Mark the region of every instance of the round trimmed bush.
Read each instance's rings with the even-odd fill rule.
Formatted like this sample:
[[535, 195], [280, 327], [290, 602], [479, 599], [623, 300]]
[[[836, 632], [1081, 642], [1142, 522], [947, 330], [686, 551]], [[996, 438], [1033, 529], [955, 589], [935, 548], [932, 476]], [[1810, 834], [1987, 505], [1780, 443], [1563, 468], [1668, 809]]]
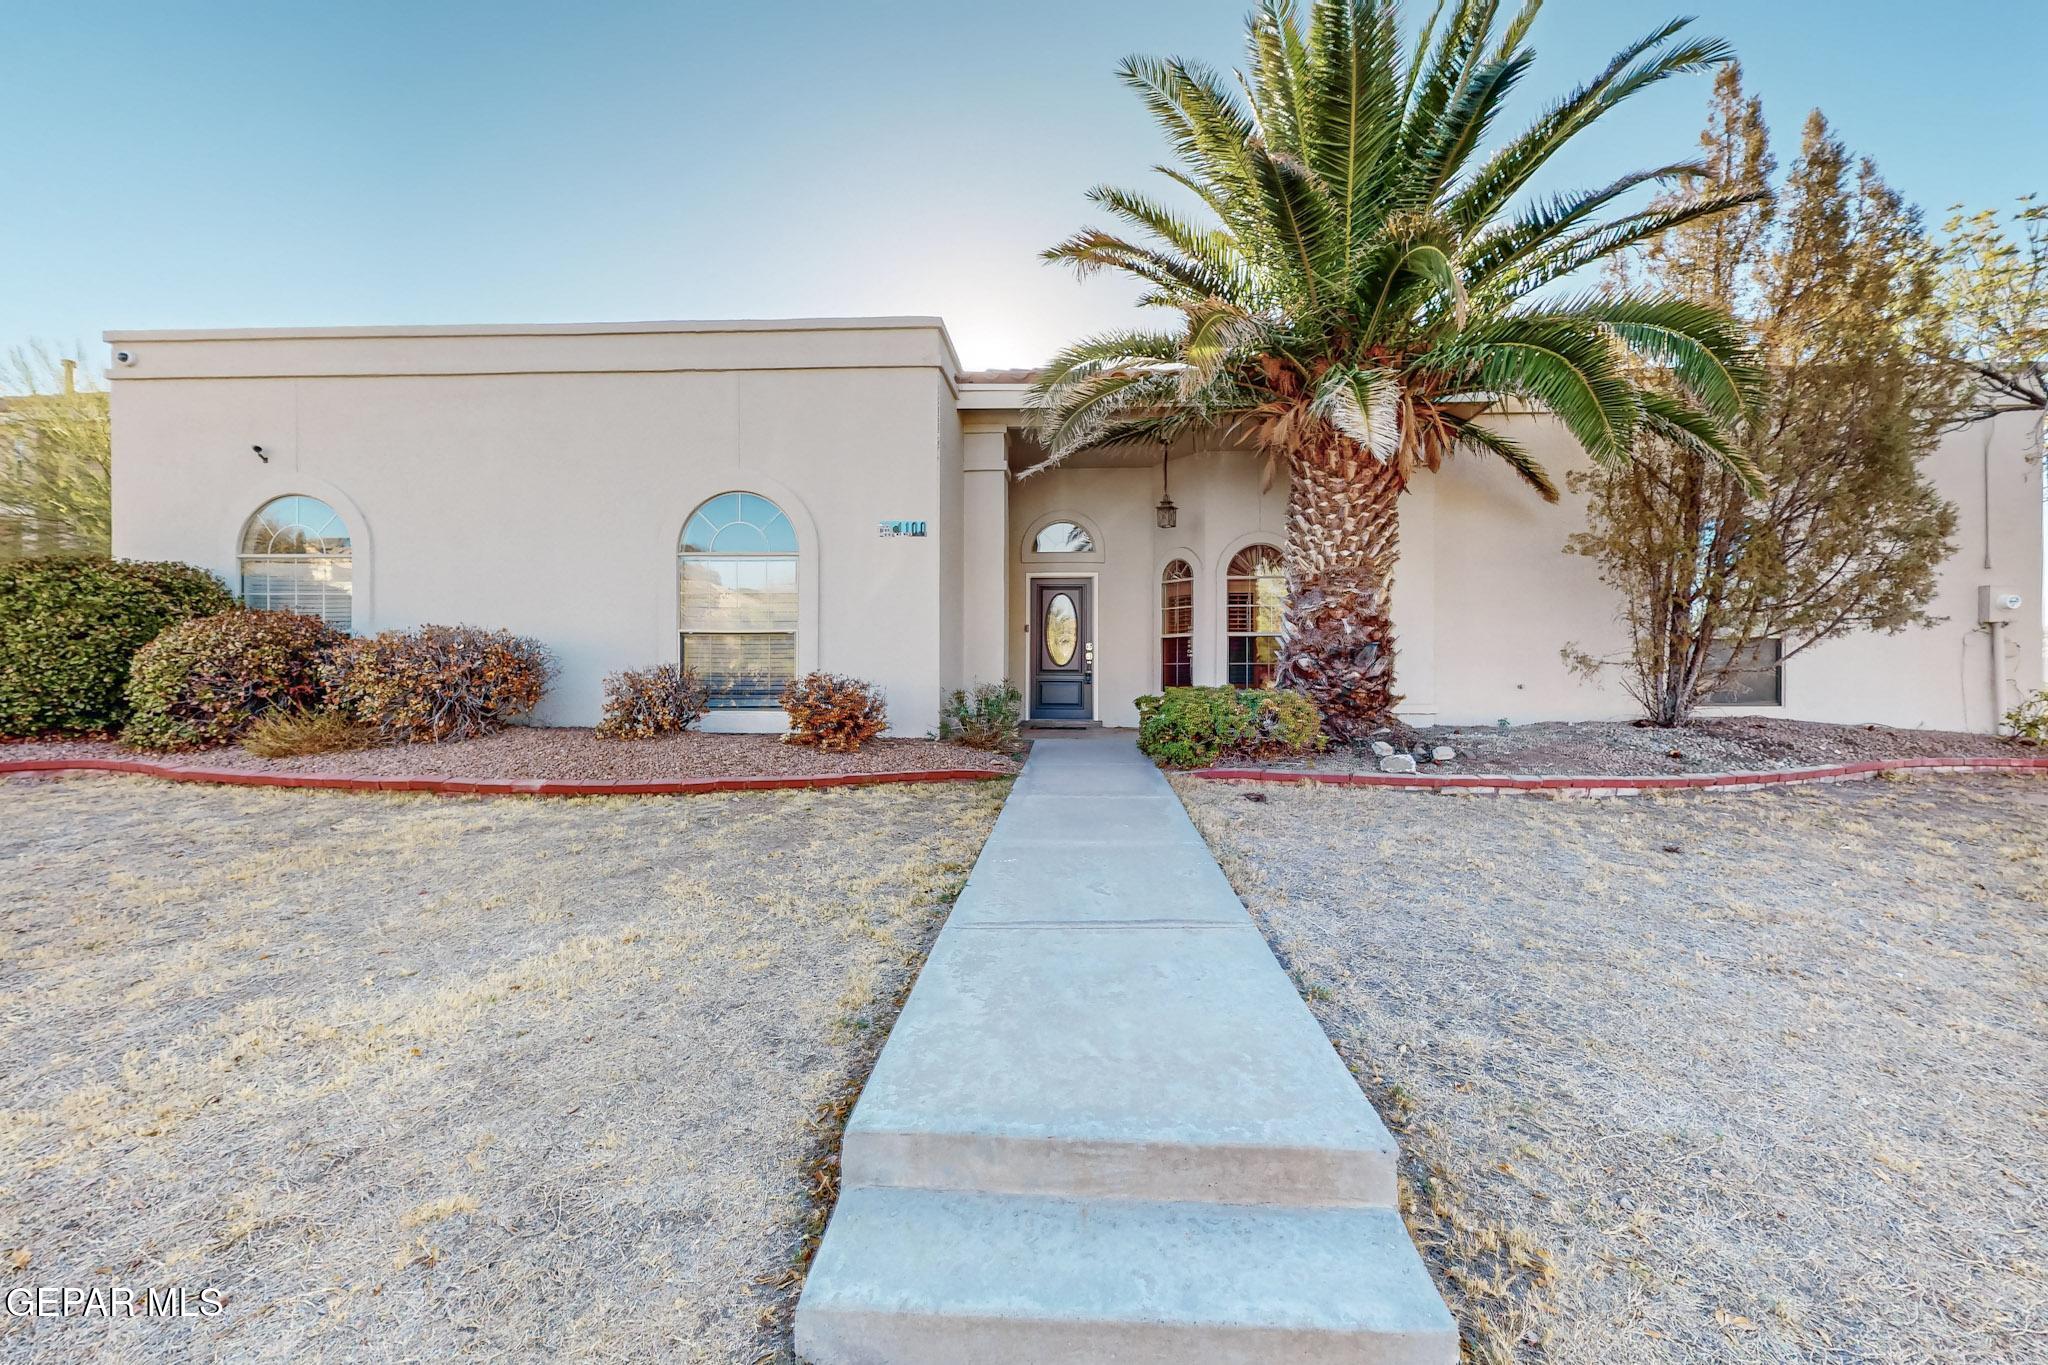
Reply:
[[1167, 688], [1162, 695], [1140, 696], [1136, 702], [1140, 716], [1138, 748], [1157, 761], [1170, 767], [1202, 767], [1224, 756], [1243, 757], [1294, 756], [1319, 751], [1326, 743], [1314, 704], [1305, 695], [1285, 690], [1241, 690], [1228, 687]]
[[263, 718], [278, 712], [301, 712], [317, 708], [323, 695], [321, 666], [347, 638], [316, 618], [292, 613], [239, 609], [174, 624], [135, 655], [127, 688], [131, 714], [121, 737], [131, 747], [166, 751], [214, 746], [234, 740]]
[[594, 731], [598, 737], [610, 739], [642, 739], [686, 731], [701, 719], [708, 701], [708, 688], [697, 675], [671, 663], [642, 670], [627, 670], [605, 677], [602, 718]]
[[787, 683], [778, 700], [790, 719], [787, 742], [814, 747], [826, 752], [855, 752], [887, 728], [885, 699], [877, 686], [852, 677], [816, 671]]
[[23, 736], [117, 730], [128, 715], [126, 688], [134, 655], [173, 622], [230, 610], [236, 602], [224, 584], [212, 574], [182, 563], [122, 561], [93, 557], [43, 557], [0, 564], [0, 735]]
[[386, 739], [411, 743], [456, 741], [489, 734], [531, 711], [541, 700], [554, 673], [553, 659], [541, 643], [500, 630], [428, 625], [411, 632], [394, 631], [346, 642], [324, 671], [330, 703], [357, 723], [374, 728]]

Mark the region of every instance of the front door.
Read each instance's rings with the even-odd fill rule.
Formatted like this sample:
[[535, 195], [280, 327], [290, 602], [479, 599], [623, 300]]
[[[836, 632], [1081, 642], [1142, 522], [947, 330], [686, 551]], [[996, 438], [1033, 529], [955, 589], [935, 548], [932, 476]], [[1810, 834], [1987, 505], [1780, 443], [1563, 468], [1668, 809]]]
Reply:
[[1036, 720], [1093, 720], [1094, 650], [1091, 580], [1032, 579], [1033, 661], [1030, 696], [1030, 718]]

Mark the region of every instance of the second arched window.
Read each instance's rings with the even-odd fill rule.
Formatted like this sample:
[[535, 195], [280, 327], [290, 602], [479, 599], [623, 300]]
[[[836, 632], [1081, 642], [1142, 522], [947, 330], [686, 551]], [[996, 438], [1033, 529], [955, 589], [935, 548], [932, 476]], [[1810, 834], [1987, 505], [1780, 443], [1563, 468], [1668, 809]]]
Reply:
[[1192, 659], [1193, 595], [1193, 572], [1186, 560], [1174, 559], [1162, 572], [1160, 606], [1160, 684], [1162, 688], [1191, 686], [1193, 679]]
[[246, 525], [239, 550], [242, 600], [250, 609], [292, 612], [317, 617], [339, 631], [349, 632], [353, 625], [353, 544], [347, 525], [327, 503], [308, 495], [289, 495], [267, 502]]
[[1277, 679], [1287, 588], [1285, 572], [1280, 552], [1270, 545], [1252, 545], [1240, 551], [1229, 563], [1226, 582], [1226, 625], [1228, 648], [1228, 682], [1243, 689], [1272, 687]]
[[771, 708], [778, 705], [781, 690], [795, 676], [798, 605], [796, 536], [789, 520], [773, 501], [750, 492], [727, 492], [703, 503], [687, 521], [678, 550], [682, 666], [700, 676], [710, 692], [709, 705], [720, 708]]

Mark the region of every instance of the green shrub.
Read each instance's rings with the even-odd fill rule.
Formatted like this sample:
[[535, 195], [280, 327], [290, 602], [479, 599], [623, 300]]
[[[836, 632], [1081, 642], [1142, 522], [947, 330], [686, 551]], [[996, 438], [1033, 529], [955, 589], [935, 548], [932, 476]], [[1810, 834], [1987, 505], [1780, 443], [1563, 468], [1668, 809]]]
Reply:
[[603, 716], [594, 733], [610, 739], [642, 739], [687, 730], [703, 716], [708, 700], [708, 688], [697, 675], [671, 663], [643, 670], [629, 670], [609, 675], [604, 681]]
[[1268, 690], [1241, 690], [1225, 687], [1174, 688], [1136, 699], [1140, 716], [1139, 749], [1157, 761], [1172, 767], [1204, 767], [1226, 756], [1246, 758], [1302, 754], [1322, 749], [1324, 742], [1319, 718], [1312, 702], [1298, 693]]
[[537, 706], [554, 674], [553, 658], [540, 643], [505, 632], [458, 626], [426, 625], [413, 632], [392, 631], [348, 641], [323, 669], [329, 703], [352, 722], [373, 728], [386, 739], [410, 743], [458, 741], [495, 732]]
[[2031, 744], [2048, 744], [2048, 690], [2044, 690], [2023, 701], [2005, 715], [2004, 721], [2014, 737]]
[[317, 618], [290, 613], [240, 609], [175, 623], [135, 654], [126, 693], [131, 713], [121, 740], [131, 747], [164, 751], [219, 745], [234, 740], [271, 711], [300, 711], [318, 704], [322, 696], [321, 666], [346, 638]]
[[16, 736], [117, 730], [128, 715], [125, 691], [134, 654], [175, 621], [226, 611], [235, 605], [232, 593], [212, 574], [181, 563], [116, 561], [100, 558], [31, 558], [0, 564], [0, 734]]
[[340, 712], [332, 710], [302, 711], [271, 711], [256, 721], [241, 738], [241, 748], [257, 756], [267, 758], [295, 757], [361, 750], [376, 746], [382, 739], [375, 730], [357, 724]]
[[1017, 687], [1006, 682], [979, 684], [971, 690], [954, 690], [942, 707], [938, 730], [938, 738], [978, 749], [1012, 752], [1019, 747], [1023, 697]]
[[1306, 695], [1292, 691], [1271, 689], [1244, 692], [1239, 695], [1252, 710], [1256, 737], [1251, 749], [1253, 755], [1296, 755], [1319, 751], [1325, 746], [1320, 716], [1314, 704]]
[[816, 671], [791, 681], [780, 694], [780, 703], [790, 719], [788, 742], [816, 747], [827, 752], [857, 752], [864, 743], [883, 732], [887, 725], [885, 700], [879, 689], [859, 679]]

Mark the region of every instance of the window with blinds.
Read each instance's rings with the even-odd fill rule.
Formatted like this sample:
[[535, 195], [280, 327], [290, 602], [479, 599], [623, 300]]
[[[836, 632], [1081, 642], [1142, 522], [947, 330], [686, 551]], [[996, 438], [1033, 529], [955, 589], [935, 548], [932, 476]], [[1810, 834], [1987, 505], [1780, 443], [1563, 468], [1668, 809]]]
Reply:
[[1782, 706], [1784, 696], [1782, 653], [1782, 640], [1775, 638], [1764, 638], [1747, 645], [1738, 656], [1729, 645], [1716, 645], [1710, 649], [1707, 662], [1709, 670], [1717, 671], [1734, 663], [1718, 688], [1704, 697], [1701, 704], [1707, 706]]
[[255, 514], [243, 535], [240, 554], [241, 595], [244, 605], [252, 609], [294, 612], [320, 618], [335, 629], [348, 633], [353, 627], [352, 541], [346, 524], [325, 502], [309, 496], [292, 494], [269, 502]]
[[797, 547], [792, 525], [774, 502], [752, 493], [731, 492], [709, 499], [687, 521], [677, 556], [682, 665], [702, 679], [710, 693], [709, 705], [723, 708], [773, 708], [783, 688], [796, 675]]
[[1277, 548], [1256, 544], [1237, 553], [1228, 567], [1226, 581], [1226, 624], [1229, 685], [1242, 688], [1267, 688], [1276, 682], [1287, 592], [1283, 562]]
[[1186, 561], [1177, 559], [1168, 564], [1162, 574], [1160, 644], [1161, 688], [1192, 686], [1193, 571]]

